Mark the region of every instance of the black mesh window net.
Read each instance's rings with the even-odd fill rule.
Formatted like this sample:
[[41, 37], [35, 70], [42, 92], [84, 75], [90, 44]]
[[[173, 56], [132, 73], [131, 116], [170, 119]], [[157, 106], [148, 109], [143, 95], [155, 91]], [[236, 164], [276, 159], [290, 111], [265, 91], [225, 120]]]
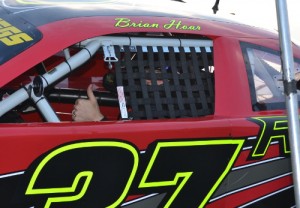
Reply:
[[[120, 93], [127, 105], [122, 108], [127, 111], [129, 119], [154, 119], [173, 118], [196, 117], [213, 114], [214, 108], [214, 84], [213, 61], [213, 47], [175, 47], [131, 46], [114, 46], [116, 56], [119, 61], [115, 63], [116, 80], [118, 88], [122, 88], [122, 92], [118, 91], [120, 105], [125, 105], [125, 103], [120, 102]], [[126, 115], [121, 118], [126, 118]]]

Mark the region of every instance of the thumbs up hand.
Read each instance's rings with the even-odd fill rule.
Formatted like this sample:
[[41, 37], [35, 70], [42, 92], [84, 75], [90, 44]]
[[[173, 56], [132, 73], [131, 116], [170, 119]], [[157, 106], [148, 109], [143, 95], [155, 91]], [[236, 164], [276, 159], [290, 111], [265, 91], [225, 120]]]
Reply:
[[101, 121], [104, 117], [104, 116], [100, 111], [97, 101], [96, 97], [94, 95], [92, 88], [92, 84], [90, 84], [87, 89], [87, 91], [88, 99], [77, 99], [75, 103], [74, 108], [72, 112], [72, 117], [74, 121]]

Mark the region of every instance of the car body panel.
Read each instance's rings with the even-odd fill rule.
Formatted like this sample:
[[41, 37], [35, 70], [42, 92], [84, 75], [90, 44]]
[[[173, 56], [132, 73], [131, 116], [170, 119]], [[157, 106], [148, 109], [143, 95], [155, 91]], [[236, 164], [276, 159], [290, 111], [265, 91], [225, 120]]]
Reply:
[[[0, 107], [19, 113], [24, 122], [0, 122], [0, 203], [2, 208], [37, 207], [124, 207], [128, 208], [179, 207], [291, 207], [295, 205], [290, 157], [286, 109], [279, 106], [274, 109], [254, 109], [254, 86], [249, 83], [251, 72], [244, 43], [262, 48], [279, 53], [279, 44], [277, 34], [229, 21], [185, 11], [174, 13], [166, 8], [125, 2], [111, 1], [89, 1], [83, 6], [80, 1], [40, 1], [13, 0], [2, 2], [0, 9], [0, 30], [19, 31], [15, 34], [3, 35], [4, 39], [22, 32], [33, 39], [21, 39], [12, 47], [0, 38], [1, 51], [7, 51], [4, 56], [1, 52], [0, 78], [1, 96]], [[167, 69], [172, 71], [172, 77], [164, 78], [167, 83], [164, 89], [167, 95], [167, 87], [176, 89], [172, 96], [160, 98], [171, 103], [173, 97], [178, 97], [179, 102], [186, 101], [182, 116], [167, 118], [123, 118], [122, 94], [117, 95], [104, 87], [104, 78], [107, 73], [119, 70], [126, 75], [121, 79], [117, 77], [118, 86], [128, 90], [145, 87], [140, 80], [145, 80], [146, 75], [129, 69], [146, 70], [147, 66], [155, 65], [166, 56]], [[98, 122], [73, 122], [71, 113], [76, 99], [88, 98], [84, 94], [89, 82], [97, 86], [97, 92], [115, 96], [118, 104], [105, 100], [100, 102], [100, 109], [108, 115], [108, 121]], [[206, 90], [196, 95], [205, 97], [208, 103], [197, 104], [198, 109], [207, 104], [211, 111], [198, 115], [186, 116], [184, 110], [197, 99], [189, 97], [195, 83], [194, 74], [186, 72], [186, 62], [193, 63], [192, 70], [199, 68], [203, 86]], [[71, 66], [75, 61], [73, 51], [84, 54], [86, 49], [90, 56], [85, 64], [80, 62], [78, 69], [72, 69], [58, 80], [44, 89], [46, 99], [33, 100], [40, 83], [36, 76], [46, 80], [67, 65]], [[49, 111], [53, 110], [60, 120], [56, 122], [49, 121], [38, 105], [45, 100], [50, 103]], [[115, 44], [113, 50], [109, 45], [114, 37], [130, 39], [130, 47]], [[26, 97], [26, 101], [18, 103], [14, 107], [6, 106], [4, 100], [13, 97]], [[106, 43], [119, 59], [115, 62], [105, 60]], [[171, 46], [174, 41], [182, 43], [187, 40], [204, 46]], [[92, 56], [88, 47], [100, 41], [101, 45]], [[300, 48], [294, 44], [293, 50], [296, 63], [300, 58]], [[126, 101], [130, 101], [131, 96], [138, 101], [139, 93], [124, 96]], [[131, 45], [135, 38], [141, 38], [141, 45]], [[141, 84], [127, 87], [133, 78]], [[62, 55], [65, 49], [70, 50], [71, 58]], [[158, 86], [148, 87], [154, 95]], [[202, 57], [198, 64], [192, 56]], [[185, 80], [180, 83], [174, 74]], [[141, 59], [134, 59], [146, 55], [149, 59]], [[166, 65], [158, 63], [155, 69]], [[71, 93], [63, 96], [67, 88]], [[173, 69], [176, 64], [183, 69]], [[129, 108], [138, 103], [131, 102]], [[53, 88], [59, 91], [52, 94]], [[14, 30], [6, 29], [12, 26]]]

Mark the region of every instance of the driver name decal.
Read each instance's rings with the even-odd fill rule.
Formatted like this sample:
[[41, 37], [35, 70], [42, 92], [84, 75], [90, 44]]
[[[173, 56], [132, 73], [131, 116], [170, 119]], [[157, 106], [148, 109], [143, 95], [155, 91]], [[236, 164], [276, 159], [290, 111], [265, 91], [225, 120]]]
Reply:
[[191, 25], [183, 23], [181, 20], [171, 20], [168, 22], [161, 24], [154, 22], [147, 22], [140, 20], [142, 21], [135, 22], [128, 18], [116, 18], [115, 21], [116, 19], [115, 27], [124, 28], [157, 28], [169, 30], [172, 29], [179, 30], [183, 30], [198, 31], [202, 28], [198, 25]]

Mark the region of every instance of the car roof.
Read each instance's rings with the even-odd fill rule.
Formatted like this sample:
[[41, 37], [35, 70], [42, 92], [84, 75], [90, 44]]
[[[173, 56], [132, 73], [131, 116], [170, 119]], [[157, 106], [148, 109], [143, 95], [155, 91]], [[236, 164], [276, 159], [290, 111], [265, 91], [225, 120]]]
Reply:
[[[244, 32], [250, 36], [256, 34], [265, 37], [272, 34], [268, 32], [256, 31], [249, 31], [253, 27], [224, 18], [220, 18], [213, 14], [209, 15], [211, 13], [200, 14], [198, 10], [190, 10], [192, 7], [184, 7], [185, 4], [168, 0], [152, 0], [150, 4], [145, 1], [133, 1], [129, 0], [117, 1], [87, 1], [83, 0], [57, 1], [54, 0], [43, 3], [39, 3], [44, 1], [37, 1], [38, 3], [33, 3], [32, 1], [24, 0], [19, 0], [18, 3], [14, 3], [13, 6], [2, 3], [2, 11], [0, 10], [1, 17], [5, 12], [12, 16], [16, 16], [36, 27], [37, 27], [54, 22], [72, 18], [76, 18], [100, 16], [104, 17], [115, 16], [115, 17], [122, 16], [135, 16], [169, 18], [179, 18], [196, 19], [209, 22], [221, 26], [218, 28], [226, 37], [226, 31], [236, 32], [238, 34]], [[226, 27], [220, 27], [226, 22]], [[212, 29], [211, 33], [214, 33]], [[164, 2], [167, 4], [162, 4]]]
[[[67, 34], [68, 37], [61, 36], [62, 48], [75, 43], [77, 37], [79, 42], [90, 33], [92, 38], [93, 32], [102, 30], [104, 35], [115, 33], [142, 32], [165, 32], [189, 34], [201, 35], [213, 39], [217, 37], [245, 38], [266, 39], [277, 39], [277, 35], [272, 32], [264, 30], [260, 30], [256, 28], [226, 19], [220, 18], [213, 15], [204, 15], [198, 14], [197, 10], [192, 11], [184, 7], [182, 3], [164, 0], [159, 1], [154, 0], [149, 3], [142, 1], [131, 1], [127, 0], [121, 1], [56, 1], [36, 1], [38, 4], [28, 0], [20, 0], [13, 3], [3, 1], [0, 10], [0, 19], [6, 23], [15, 27], [33, 40], [16, 45], [10, 46], [0, 43], [0, 50], [7, 53], [1, 54], [0, 61], [0, 76], [7, 75], [7, 81], [3, 80], [0, 86], [8, 82], [12, 78], [17, 76], [26, 71], [26, 63], [22, 66], [15, 67], [15, 64], [7, 64], [7, 62], [12, 62], [15, 57], [27, 50], [40, 50], [40, 53], [47, 53], [43, 50], [35, 49], [31, 46], [41, 44], [41, 43], [54, 38], [55, 33]], [[123, 18], [132, 21], [134, 25], [119, 25], [115, 22]], [[91, 30], [79, 37], [78, 33], [87, 28]], [[172, 23], [172, 27], [165, 27]], [[177, 6], [170, 7], [171, 3]], [[76, 30], [70, 28], [76, 26]], [[49, 53], [52, 51], [47, 47]], [[14, 71], [10, 70], [13, 66]], [[163, 1], [166, 5], [162, 4]], [[151, 26], [157, 26], [156, 28]], [[160, 1], [161, 3], [157, 6]]]

